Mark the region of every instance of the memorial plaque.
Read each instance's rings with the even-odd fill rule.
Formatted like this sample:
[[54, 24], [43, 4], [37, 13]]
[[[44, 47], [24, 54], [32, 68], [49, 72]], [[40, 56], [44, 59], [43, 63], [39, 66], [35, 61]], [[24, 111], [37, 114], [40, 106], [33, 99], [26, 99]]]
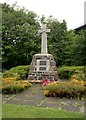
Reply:
[[46, 71], [46, 67], [39, 67], [39, 71], [40, 70]]
[[48, 61], [40, 61], [40, 65], [46, 65], [46, 62]]

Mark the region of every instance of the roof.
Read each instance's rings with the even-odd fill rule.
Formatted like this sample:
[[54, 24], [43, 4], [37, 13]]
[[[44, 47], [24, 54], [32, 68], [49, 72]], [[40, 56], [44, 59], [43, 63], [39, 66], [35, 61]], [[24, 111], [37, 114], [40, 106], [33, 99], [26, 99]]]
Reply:
[[79, 26], [79, 27], [74, 29], [75, 31], [79, 31], [83, 29], [83, 30], [86, 29], [86, 24], [85, 24], [81, 26]]

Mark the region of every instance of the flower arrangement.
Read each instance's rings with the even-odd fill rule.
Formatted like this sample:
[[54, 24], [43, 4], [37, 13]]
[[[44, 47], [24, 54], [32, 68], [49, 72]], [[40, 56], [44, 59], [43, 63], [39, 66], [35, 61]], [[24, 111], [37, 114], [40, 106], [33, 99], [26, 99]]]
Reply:
[[55, 80], [43, 79], [41, 83], [44, 87], [45, 86], [50, 83], [55, 82]]

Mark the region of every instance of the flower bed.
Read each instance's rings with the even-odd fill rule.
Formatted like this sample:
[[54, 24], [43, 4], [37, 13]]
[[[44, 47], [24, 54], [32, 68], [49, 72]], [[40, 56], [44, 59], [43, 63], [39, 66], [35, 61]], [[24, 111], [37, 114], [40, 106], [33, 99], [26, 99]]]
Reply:
[[5, 94], [15, 94], [23, 91], [30, 87], [31, 87], [31, 83], [30, 83], [26, 80], [16, 80], [16, 78], [8, 77], [7, 78], [3, 78], [2, 85], [2, 93]]
[[53, 97], [68, 98], [77, 98], [81, 99], [83, 96], [84, 98], [84, 96], [86, 92], [86, 87], [85, 87], [83, 83], [83, 85], [79, 83], [77, 84], [72, 82], [72, 81], [70, 82], [62, 82], [50, 83], [47, 85], [46, 86], [44, 91], [44, 95], [47, 97]]

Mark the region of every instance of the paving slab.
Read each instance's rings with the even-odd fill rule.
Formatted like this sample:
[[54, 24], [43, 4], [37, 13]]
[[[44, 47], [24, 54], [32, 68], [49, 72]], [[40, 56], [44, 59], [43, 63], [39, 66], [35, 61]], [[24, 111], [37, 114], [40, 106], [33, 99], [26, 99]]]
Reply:
[[49, 101], [50, 102], [56, 102], [61, 100], [56, 97], [46, 97], [45, 100], [45, 102]]
[[37, 105], [41, 103], [40, 102], [28, 101], [24, 100], [26, 101], [22, 100], [11, 100], [6, 102], [9, 103], [19, 105], [23, 105], [36, 106], [34, 107], [39, 106]]
[[79, 107], [71, 105], [61, 105], [61, 108], [64, 110], [76, 112], [76, 111], [79, 112], [80, 112], [80, 111]]
[[44, 103], [46, 102], [42, 103], [43, 104], [39, 107], [44, 107], [57, 109], [59, 106], [59, 105], [55, 103], [50, 103], [48, 102]]

